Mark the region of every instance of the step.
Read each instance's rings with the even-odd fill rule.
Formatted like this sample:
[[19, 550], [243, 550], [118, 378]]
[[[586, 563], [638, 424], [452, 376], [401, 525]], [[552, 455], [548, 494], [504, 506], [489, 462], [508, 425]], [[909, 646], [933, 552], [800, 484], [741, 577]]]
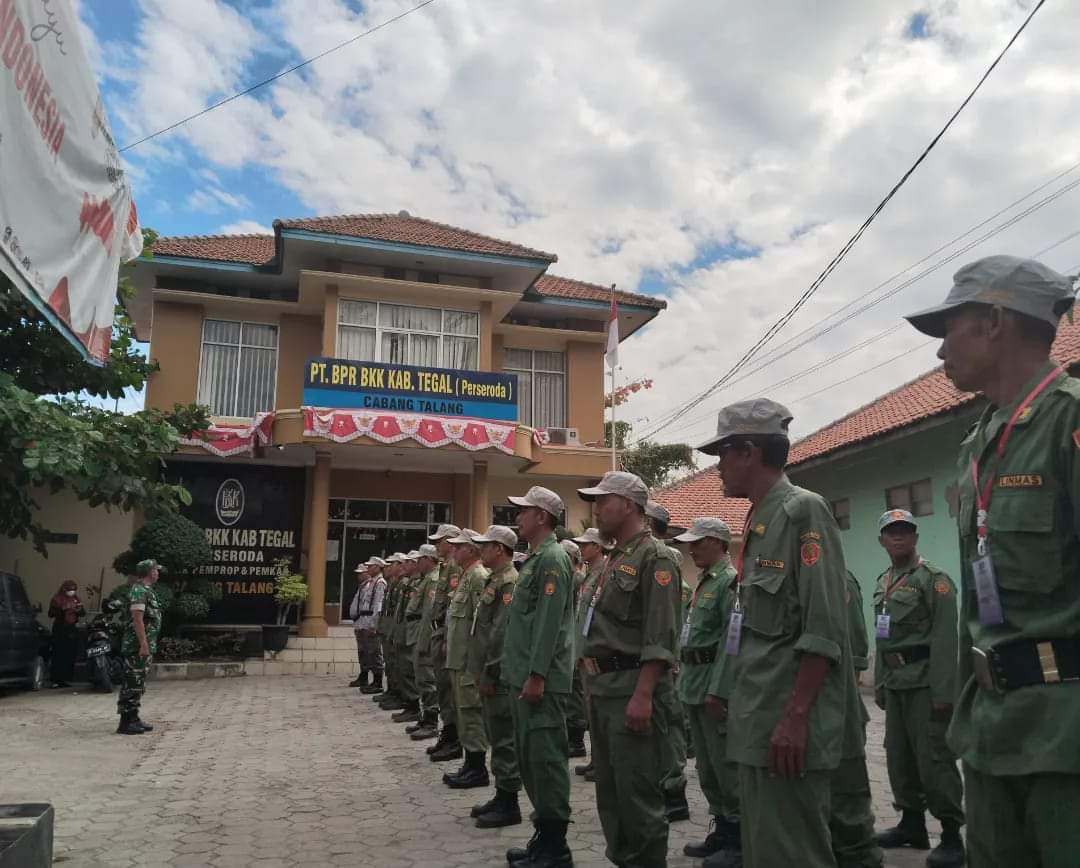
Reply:
[[360, 670], [354, 655], [352, 662], [321, 662], [297, 660], [283, 660], [280, 653], [277, 660], [254, 658], [245, 659], [244, 668], [248, 676], [318, 675], [326, 675], [355, 677]]

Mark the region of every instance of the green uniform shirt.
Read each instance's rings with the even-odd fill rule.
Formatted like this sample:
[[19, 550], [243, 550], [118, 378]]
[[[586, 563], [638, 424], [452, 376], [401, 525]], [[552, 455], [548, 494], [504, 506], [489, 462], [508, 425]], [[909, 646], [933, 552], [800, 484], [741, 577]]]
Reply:
[[[614, 548], [598, 581], [592, 621], [584, 640], [583, 657], [600, 659], [618, 655], [637, 657], [643, 662], [661, 661], [673, 666], [677, 659], [679, 630], [681, 623], [681, 586], [678, 569], [668, 548], [643, 529], [624, 544]], [[639, 673], [636, 669], [598, 674], [587, 674], [589, 691], [598, 696], [630, 696], [634, 692]]]
[[607, 558], [601, 556], [593, 566], [588, 569], [585, 581], [580, 590], [575, 610], [575, 622], [574, 637], [575, 659], [580, 659], [584, 648], [584, 640], [583, 631], [587, 612], [594, 593], [598, 579], [603, 570]]
[[156, 652], [158, 638], [160, 633], [162, 617], [159, 601], [152, 588], [141, 583], [129, 586], [127, 594], [128, 607], [128, 618], [121, 644], [121, 653], [128, 656], [137, 654], [139, 650], [139, 642], [131, 615], [132, 607], [142, 607], [144, 630], [148, 646], [151, 656]]
[[435, 588], [435, 596], [431, 616], [433, 627], [431, 642], [433, 649], [445, 640], [450, 597], [457, 588], [462, 572], [461, 568], [451, 561], [440, 562], [438, 581]]
[[488, 572], [478, 560], [463, 572], [449, 602], [447, 636], [447, 652], [446, 669], [465, 670], [466, 664], [467, 648], [475, 611], [488, 577]]
[[404, 576], [399, 583], [399, 596], [396, 609], [395, 618], [396, 625], [395, 640], [399, 645], [406, 646], [410, 644], [408, 626], [406, 615], [415, 596], [417, 576]]
[[819, 495], [791, 484], [783, 475], [753, 511], [752, 524], [744, 544], [744, 573], [741, 589], [743, 625], [739, 654], [726, 660], [732, 667], [733, 686], [729, 702], [728, 759], [749, 766], [768, 767], [769, 740], [793, 691], [802, 653], [824, 656], [832, 664], [810, 713], [806, 764], [809, 771], [836, 768], [846, 747], [845, 714], [860, 717], [847, 632], [845, 604], [846, 567], [838, 528], [827, 503]]
[[[953, 704], [956, 691], [957, 649], [957, 607], [955, 586], [947, 574], [920, 559], [904, 570], [888, 570], [879, 577], [874, 597], [875, 622], [881, 613], [889, 615], [889, 638], [876, 638], [875, 688], [902, 690], [930, 687], [932, 702]], [[929, 648], [930, 657], [910, 662], [897, 669], [886, 665], [885, 655], [903, 652], [914, 648]]]
[[531, 674], [544, 677], [546, 692], [567, 694], [571, 691], [574, 651], [574, 606], [573, 571], [569, 557], [551, 533], [541, 544], [531, 551], [521, 567], [510, 610], [504, 647], [503, 680], [513, 688], [520, 689]]
[[421, 577], [418, 589], [419, 609], [420, 619], [416, 625], [417, 629], [416, 642], [420, 654], [427, 656], [430, 652], [432, 629], [432, 617], [440, 571], [437, 566]]
[[846, 593], [849, 638], [851, 649], [853, 667], [856, 672], [862, 672], [869, 668], [869, 646], [862, 592], [858, 579], [849, 570], [847, 574]]
[[477, 680], [477, 684], [497, 686], [500, 681], [506, 627], [518, 574], [514, 564], [510, 562], [490, 573], [474, 613], [467, 653], [467, 669]]
[[700, 574], [697, 591], [691, 596], [686, 617], [689, 632], [684, 647], [690, 649], [716, 648], [717, 656], [713, 663], [692, 663], [682, 661], [678, 683], [678, 698], [685, 704], [702, 705], [709, 694], [725, 700], [730, 693], [722, 674], [724, 670], [723, 662], [724, 640], [734, 596], [735, 569], [729, 558], [725, 557]]
[[[987, 649], [1016, 642], [1080, 636], [1080, 432], [1080, 380], [1062, 375], [1042, 393], [1016, 423], [1003, 458], [996, 460], [997, 442], [1015, 408], [1054, 367], [1049, 363], [1021, 389], [1014, 404], [1002, 408], [988, 407], [963, 443], [959, 459], [959, 521], [961, 560], [961, 606], [959, 670], [960, 695], [949, 733], [949, 745], [965, 761], [988, 775], [1020, 775], [1041, 772], [1080, 773], [1080, 750], [1076, 747], [1080, 726], [1080, 682], [1032, 685], [1001, 694], [976, 687], [970, 662], [971, 646]], [[988, 520], [989, 548], [1005, 619], [1002, 625], [986, 626], [979, 623], [971, 562], [976, 556], [976, 499], [971, 474], [971, 458], [979, 461], [980, 487], [994, 477]]]

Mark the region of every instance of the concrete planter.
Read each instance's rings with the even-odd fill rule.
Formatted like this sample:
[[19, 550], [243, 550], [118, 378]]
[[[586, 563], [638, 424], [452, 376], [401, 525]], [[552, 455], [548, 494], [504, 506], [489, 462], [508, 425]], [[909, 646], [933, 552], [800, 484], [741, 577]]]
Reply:
[[0, 805], [0, 868], [48, 868], [52, 865], [54, 812], [51, 805], [43, 803], [30, 804]]
[[153, 664], [150, 676], [151, 680], [191, 680], [228, 677], [237, 677], [245, 675], [245, 667], [243, 661], [210, 662], [189, 661], [191, 662], [163, 663]]

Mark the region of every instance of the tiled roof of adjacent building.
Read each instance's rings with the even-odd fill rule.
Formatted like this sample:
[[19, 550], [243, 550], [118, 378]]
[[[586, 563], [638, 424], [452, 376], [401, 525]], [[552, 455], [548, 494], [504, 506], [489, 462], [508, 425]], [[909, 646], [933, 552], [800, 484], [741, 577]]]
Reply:
[[267, 264], [275, 255], [275, 240], [273, 235], [223, 235], [168, 237], [157, 238], [151, 251], [157, 255], [259, 265]]
[[[595, 284], [555, 275], [545, 274], [538, 278], [533, 287], [539, 295], [595, 301], [610, 302], [610, 288]], [[616, 290], [616, 301], [659, 309], [666, 309], [666, 301], [645, 295]]]
[[722, 482], [720, 478], [717, 465], [711, 465], [703, 470], [654, 492], [652, 497], [671, 513], [671, 523], [688, 527], [696, 517], [708, 516], [721, 518], [731, 529], [735, 536], [741, 534], [750, 505], [748, 500], [724, 496]]
[[[899, 387], [793, 444], [789, 461], [789, 467], [820, 457], [926, 420], [974, 402], [977, 395], [958, 391], [944, 374], [943, 368], [939, 367]], [[1054, 358], [1070, 368], [1080, 362], [1080, 323], [1070, 323], [1063, 318], [1052, 352]]]

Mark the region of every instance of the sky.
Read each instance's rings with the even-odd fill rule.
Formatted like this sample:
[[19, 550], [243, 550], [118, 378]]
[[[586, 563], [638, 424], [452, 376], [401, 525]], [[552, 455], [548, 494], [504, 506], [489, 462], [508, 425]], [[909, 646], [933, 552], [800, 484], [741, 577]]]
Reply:
[[[955, 0], [823, 3], [620, 0], [436, 0], [433, 4], [301, 70], [125, 154], [142, 223], [166, 235], [268, 231], [275, 217], [407, 211], [559, 254], [550, 272], [664, 297], [668, 310], [621, 347], [619, 379], [652, 378], [655, 385], [619, 410], [641, 435], [721, 376], [804, 291], [943, 125], [1030, 11], [1035, 0]], [[1080, 87], [1071, 35], [1080, 27], [1080, 5], [1048, 2], [957, 122], [823, 286], [740, 378], [655, 436], [660, 440], [699, 443], [712, 433], [720, 406], [763, 394], [791, 407], [794, 435], [805, 435], [935, 366], [936, 345], [903, 323], [902, 315], [943, 300], [953, 272], [972, 259], [998, 253], [1033, 255], [1061, 271], [1080, 272], [1080, 193], [1067, 185], [1080, 181], [1080, 121], [1073, 109]], [[85, 40], [119, 143], [129, 143], [402, 12], [416, 0], [82, 1]], [[874, 299], [879, 304], [839, 322]]]

